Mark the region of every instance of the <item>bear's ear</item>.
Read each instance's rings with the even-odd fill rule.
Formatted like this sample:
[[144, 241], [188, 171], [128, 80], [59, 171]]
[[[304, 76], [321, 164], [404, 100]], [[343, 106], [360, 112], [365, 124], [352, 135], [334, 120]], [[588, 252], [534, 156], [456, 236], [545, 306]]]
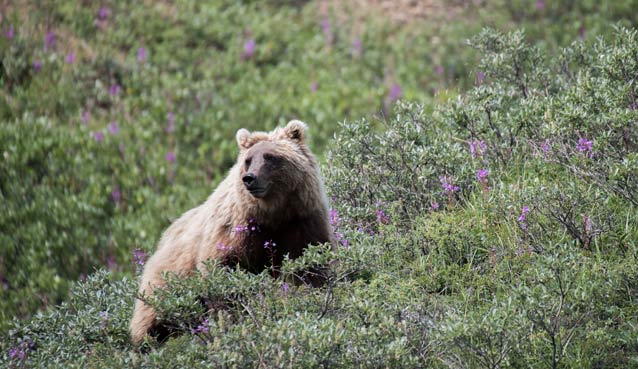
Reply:
[[238, 145], [241, 150], [243, 150], [247, 149], [251, 147], [253, 142], [249, 140], [250, 136], [250, 132], [247, 130], [243, 128], [242, 128], [238, 130], [236, 134], [236, 138]]
[[303, 143], [306, 137], [307, 126], [304, 122], [297, 120], [291, 120], [286, 126], [283, 130], [285, 137], [290, 140], [299, 143]]

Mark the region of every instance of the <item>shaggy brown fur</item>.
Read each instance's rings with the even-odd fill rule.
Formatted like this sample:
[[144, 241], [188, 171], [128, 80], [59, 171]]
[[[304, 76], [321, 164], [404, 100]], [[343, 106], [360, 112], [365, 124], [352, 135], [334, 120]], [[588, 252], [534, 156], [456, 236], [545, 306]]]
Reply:
[[[301, 121], [290, 121], [285, 128], [278, 128], [270, 133], [262, 132], [251, 133], [243, 128], [238, 131], [236, 137], [240, 150], [238, 160], [227, 177], [203, 204], [186, 212], [165, 231], [154, 254], [146, 264], [142, 277], [139, 292], [142, 296], [150, 296], [154, 289], [166, 285], [161, 273], [166, 272], [187, 275], [197, 268], [204, 269], [204, 261], [213, 258], [227, 264], [234, 264], [253, 272], [258, 272], [269, 266], [273, 260], [279, 266], [286, 254], [293, 258], [300, 256], [307, 245], [330, 242], [331, 238], [327, 201], [316, 161], [305, 143], [307, 126]], [[151, 306], [136, 298], [134, 311], [130, 326], [132, 341], [138, 345], [156, 324], [156, 313]], [[273, 258], [264, 247], [265, 242], [275, 242]]]

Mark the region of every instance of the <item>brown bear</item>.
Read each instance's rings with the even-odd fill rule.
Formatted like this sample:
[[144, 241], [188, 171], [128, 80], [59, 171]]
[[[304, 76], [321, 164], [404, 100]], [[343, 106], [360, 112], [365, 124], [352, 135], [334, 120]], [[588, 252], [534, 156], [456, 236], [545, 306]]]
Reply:
[[[227, 176], [203, 204], [186, 212], [165, 231], [160, 240], [156, 251], [146, 264], [142, 276], [138, 295], [149, 297], [154, 289], [165, 285], [162, 275], [165, 271], [186, 276], [196, 268], [204, 270], [204, 261], [214, 258], [227, 265], [237, 265], [251, 272], [259, 272], [274, 263], [279, 266], [287, 253], [291, 259], [300, 256], [307, 245], [331, 242], [331, 229], [329, 221], [328, 204], [316, 160], [305, 143], [307, 127], [304, 122], [293, 120], [283, 128], [278, 128], [271, 132], [251, 132], [241, 128], [235, 136], [240, 150], [237, 162]], [[137, 344], [141, 343], [156, 323], [156, 313], [151, 306], [136, 298], [134, 311], [130, 326], [132, 341]]]

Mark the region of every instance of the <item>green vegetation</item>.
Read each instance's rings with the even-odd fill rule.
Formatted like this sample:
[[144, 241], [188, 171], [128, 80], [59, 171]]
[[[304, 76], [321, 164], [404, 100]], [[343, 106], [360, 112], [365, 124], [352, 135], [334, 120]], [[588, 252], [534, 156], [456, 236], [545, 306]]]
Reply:
[[[558, 3], [519, 1], [466, 6], [455, 10], [453, 19], [413, 20], [403, 24], [382, 21], [373, 14], [348, 18], [308, 1], [218, 1], [207, 5], [185, 0], [172, 2], [110, 3], [78, 6], [75, 2], [17, 2], [2, 10], [0, 48], [0, 203], [0, 367], [517, 367], [582, 368], [638, 366], [638, 134], [638, 38], [635, 0], [602, 5], [592, 1]], [[170, 288], [155, 296], [153, 305], [176, 335], [162, 344], [150, 342], [140, 349], [129, 345], [127, 327], [143, 254], [152, 252], [163, 229], [182, 212], [203, 201], [236, 158], [234, 135], [238, 127], [267, 130], [294, 118], [309, 122], [313, 149], [322, 159], [338, 248], [313, 247], [300, 259], [284, 263], [282, 279], [214, 267], [206, 278], [171, 279]], [[328, 282], [321, 288], [287, 285], [285, 276], [317, 264], [328, 265]]]

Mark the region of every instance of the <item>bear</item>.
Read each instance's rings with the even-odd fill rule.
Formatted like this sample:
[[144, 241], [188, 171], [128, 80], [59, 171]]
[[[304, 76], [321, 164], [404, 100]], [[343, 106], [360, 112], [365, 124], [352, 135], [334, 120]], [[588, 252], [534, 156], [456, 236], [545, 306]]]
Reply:
[[239, 149], [237, 161], [223, 180], [204, 203], [186, 212], [169, 226], [160, 238], [156, 251], [147, 262], [144, 268], [130, 326], [131, 341], [135, 344], [140, 344], [156, 326], [157, 315], [153, 308], [141, 299], [151, 296], [154, 289], [164, 287], [163, 273], [168, 272], [184, 276], [188, 275], [197, 269], [205, 273], [205, 260], [216, 259], [223, 265], [236, 266], [257, 274], [270, 266], [280, 266], [286, 254], [292, 259], [299, 257], [309, 244], [334, 243], [329, 219], [328, 202], [316, 159], [307, 146], [307, 124], [293, 119], [284, 128], [279, 127], [270, 132], [250, 132], [244, 128], [237, 130], [236, 139]]

